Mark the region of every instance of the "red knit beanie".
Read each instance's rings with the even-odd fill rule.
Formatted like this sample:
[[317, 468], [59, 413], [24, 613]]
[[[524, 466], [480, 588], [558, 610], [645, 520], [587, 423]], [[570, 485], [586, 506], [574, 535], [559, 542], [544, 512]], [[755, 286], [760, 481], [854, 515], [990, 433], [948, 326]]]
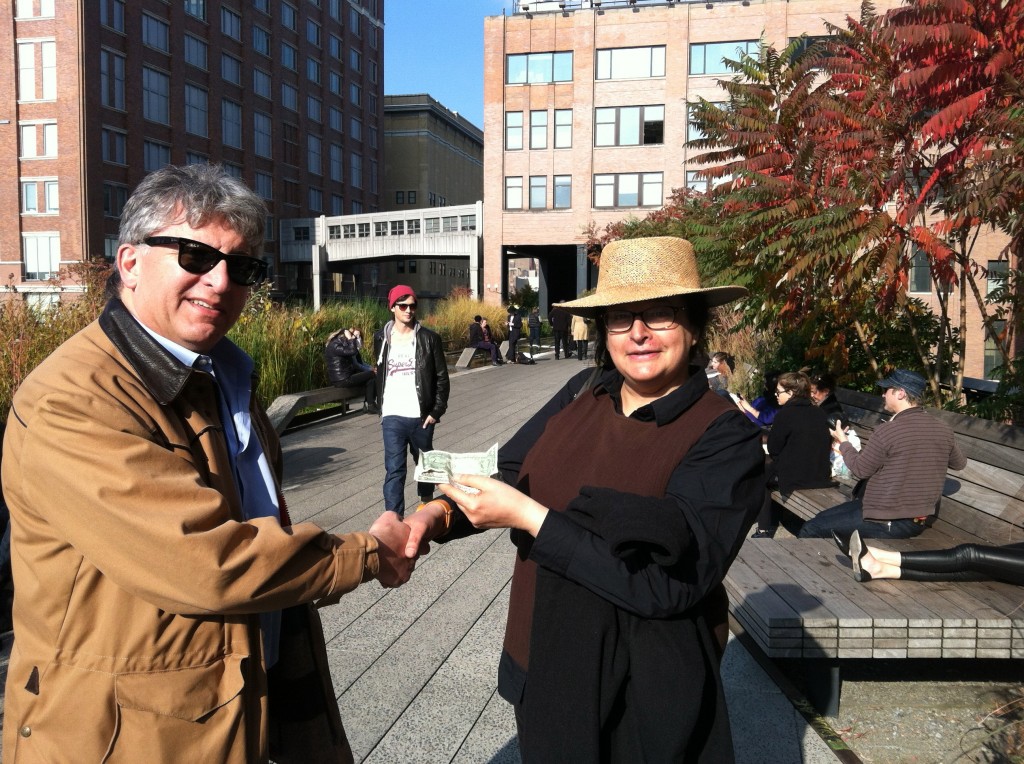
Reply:
[[388, 298], [388, 305], [389, 309], [393, 308], [396, 303], [405, 297], [412, 297], [415, 301], [416, 297], [414, 290], [410, 286], [404, 285], [396, 285], [389, 291]]

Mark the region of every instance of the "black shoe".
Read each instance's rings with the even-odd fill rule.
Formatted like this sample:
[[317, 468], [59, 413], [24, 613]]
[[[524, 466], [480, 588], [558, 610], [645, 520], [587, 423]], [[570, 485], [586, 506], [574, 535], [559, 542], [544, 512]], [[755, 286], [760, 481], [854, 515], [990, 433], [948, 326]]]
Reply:
[[833, 539], [836, 545], [845, 556], [850, 556], [850, 542], [849, 538], [844, 539], [833, 530], [831, 533]]
[[772, 528], [773, 529], [758, 529], [752, 534], [750, 538], [755, 539], [771, 539], [775, 536], [776, 529]]
[[375, 404], [368, 403], [364, 403], [363, 412], [376, 415], [380, 414], [380, 408]]
[[500, 362], [496, 361], [493, 361], [491, 365], [496, 367], [502, 365]]
[[855, 580], [861, 583], [872, 580], [871, 575], [861, 567], [861, 561], [867, 552], [867, 547], [864, 545], [858, 530], [854, 530], [851, 536], [849, 545], [851, 561]]

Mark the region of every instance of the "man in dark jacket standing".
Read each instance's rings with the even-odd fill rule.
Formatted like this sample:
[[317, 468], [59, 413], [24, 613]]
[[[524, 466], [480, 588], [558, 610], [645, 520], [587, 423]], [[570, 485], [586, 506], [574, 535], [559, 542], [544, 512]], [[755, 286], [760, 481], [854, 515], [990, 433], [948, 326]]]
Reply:
[[569, 335], [571, 315], [562, 308], [553, 306], [549, 312], [549, 318], [553, 334], [553, 338], [556, 361], [560, 356], [560, 348], [564, 349], [566, 359], [573, 357], [572, 356], [569, 343]]
[[507, 323], [509, 347], [506, 353], [506, 360], [512, 363], [517, 363], [517, 345], [521, 337], [522, 331], [522, 318], [516, 305], [510, 305], [508, 308], [508, 321]]
[[[407, 451], [411, 451], [414, 461], [418, 461], [420, 452], [431, 450], [434, 427], [446, 410], [450, 387], [448, 371], [441, 337], [416, 321], [416, 294], [410, 286], [398, 285], [391, 289], [388, 296], [388, 305], [394, 316], [374, 337], [374, 354], [377, 366], [377, 404], [381, 410], [386, 474], [383, 490], [386, 510], [395, 512], [401, 519], [405, 512], [404, 486], [407, 474]], [[429, 501], [433, 494], [433, 484], [419, 483], [418, 492], [421, 502]]]

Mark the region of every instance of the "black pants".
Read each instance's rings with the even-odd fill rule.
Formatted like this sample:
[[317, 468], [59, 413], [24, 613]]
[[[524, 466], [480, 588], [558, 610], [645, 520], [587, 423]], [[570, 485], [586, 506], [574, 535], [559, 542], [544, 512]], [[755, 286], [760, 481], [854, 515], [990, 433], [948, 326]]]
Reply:
[[567, 332], [555, 330], [553, 333], [554, 346], [556, 359], [560, 357], [560, 348], [563, 350], [566, 357], [571, 357], [570, 340]]
[[973, 581], [996, 580], [1024, 586], [1024, 541], [1003, 546], [989, 546], [974, 544], [964, 544], [949, 549], [908, 552], [901, 552], [901, 578], [905, 580], [928, 581]]
[[335, 387], [344, 388], [356, 388], [363, 384], [364, 387], [364, 399], [366, 404], [373, 405], [375, 401], [375, 373], [371, 370], [358, 372], [341, 381], [333, 383]]

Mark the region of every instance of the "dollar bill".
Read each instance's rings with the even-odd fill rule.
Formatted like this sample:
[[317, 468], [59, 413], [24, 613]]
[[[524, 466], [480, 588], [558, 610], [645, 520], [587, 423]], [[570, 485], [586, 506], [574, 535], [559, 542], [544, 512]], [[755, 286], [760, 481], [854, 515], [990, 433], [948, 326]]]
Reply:
[[497, 459], [498, 445], [496, 442], [487, 452], [453, 453], [440, 450], [433, 450], [421, 453], [413, 475], [418, 482], [435, 483], [454, 483], [454, 474], [468, 474], [492, 477], [498, 475]]

